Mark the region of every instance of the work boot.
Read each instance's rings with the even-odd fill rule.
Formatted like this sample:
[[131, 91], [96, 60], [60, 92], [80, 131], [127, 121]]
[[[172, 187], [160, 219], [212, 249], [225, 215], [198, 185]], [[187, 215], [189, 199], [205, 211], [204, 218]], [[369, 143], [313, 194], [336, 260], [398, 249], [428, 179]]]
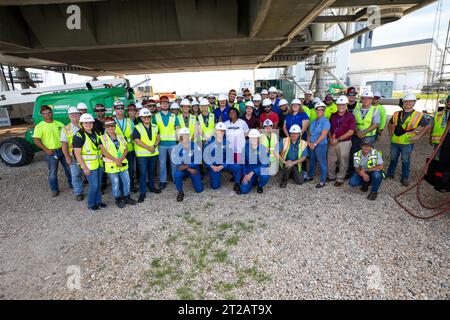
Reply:
[[153, 187], [148, 187], [149, 192], [155, 193], [156, 194], [160, 194], [161, 192], [161, 190], [157, 188]]
[[102, 202], [97, 205], [99, 208], [105, 208], [108, 206], [104, 203]]
[[177, 196], [177, 201], [179, 202], [183, 201], [184, 197], [184, 192], [182, 191], [180, 191]]
[[364, 183], [361, 188], [362, 193], [363, 192], [367, 192], [369, 188], [369, 185], [366, 183]]
[[335, 187], [339, 187], [342, 186], [343, 182], [336, 181], [334, 185]]
[[401, 182], [402, 185], [406, 187], [408, 187], [410, 183], [409, 180], [405, 179], [402, 179]]
[[139, 187], [138, 189], [134, 184], [132, 187], [131, 185], [130, 191], [134, 193], [137, 193], [139, 191]]
[[389, 179], [394, 179], [394, 175], [386, 175], [386, 178]]
[[240, 185], [238, 183], [234, 183], [233, 189], [236, 193], [239, 189], [240, 191]]
[[129, 195], [125, 197], [124, 200], [125, 204], [131, 205], [135, 205], [137, 204], [136, 200], [132, 199]]
[[377, 196], [377, 193], [375, 192], [370, 192], [367, 198], [369, 200], [376, 200]]
[[258, 186], [257, 189], [257, 193], [261, 194], [262, 192], [263, 194], [263, 187]]
[[145, 194], [140, 194], [138, 200], [139, 203], [141, 203], [145, 200], [146, 196]]
[[118, 208], [119, 207], [121, 209], [125, 207], [125, 203], [123, 199], [121, 197], [117, 197], [116, 199], [115, 197], [115, 202]]
[[89, 211], [96, 211], [100, 209], [97, 205], [95, 205], [93, 206], [88, 208]]
[[59, 195], [59, 191], [52, 191], [51, 193], [51, 197], [53, 197], [53, 198], [58, 196]]
[[322, 182], [318, 183], [315, 187], [315, 188], [319, 189], [325, 186], [325, 183]]
[[280, 188], [286, 188], [287, 186], [287, 180], [282, 180], [280, 184]]
[[83, 201], [84, 200], [84, 196], [81, 194], [82, 195], [78, 195], [74, 198], [76, 198], [76, 201]]
[[165, 182], [161, 182], [159, 186], [159, 188], [161, 191], [165, 189], [167, 187], [167, 183]]

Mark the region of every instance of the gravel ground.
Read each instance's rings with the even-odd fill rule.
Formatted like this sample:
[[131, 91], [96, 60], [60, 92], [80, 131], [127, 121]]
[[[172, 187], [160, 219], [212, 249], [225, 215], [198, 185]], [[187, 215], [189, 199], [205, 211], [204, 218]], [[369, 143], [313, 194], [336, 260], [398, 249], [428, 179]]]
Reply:
[[[278, 188], [279, 178], [272, 178], [264, 193], [239, 196], [232, 192], [232, 185], [225, 176], [222, 190], [214, 191], [208, 188], [201, 195], [194, 195], [190, 186], [186, 190], [185, 201], [177, 204], [175, 187], [171, 185], [160, 195], [151, 194], [144, 203], [121, 210], [115, 207], [109, 189], [105, 199], [109, 209], [94, 214], [86, 210], [86, 204], [75, 202], [65, 182], [61, 184], [61, 195], [54, 199], [50, 198], [46, 178], [46, 165], [40, 153], [30, 166], [19, 168], [9, 168], [0, 164], [0, 257], [0, 299], [215, 299], [354, 299], [450, 299], [449, 214], [430, 221], [419, 221], [406, 214], [393, 200], [394, 195], [404, 189], [397, 179], [384, 181], [377, 201], [369, 202], [359, 189], [351, 190], [347, 184], [337, 189], [330, 184], [318, 191], [314, 188], [315, 182], [295, 187], [291, 182], [285, 192]], [[415, 147], [412, 174], [415, 179], [430, 149], [424, 139]], [[425, 199], [434, 203], [448, 195], [437, 195], [425, 186]], [[382, 149], [388, 162], [388, 137], [382, 137]], [[403, 199], [409, 207], [417, 209], [418, 205], [410, 196]]]

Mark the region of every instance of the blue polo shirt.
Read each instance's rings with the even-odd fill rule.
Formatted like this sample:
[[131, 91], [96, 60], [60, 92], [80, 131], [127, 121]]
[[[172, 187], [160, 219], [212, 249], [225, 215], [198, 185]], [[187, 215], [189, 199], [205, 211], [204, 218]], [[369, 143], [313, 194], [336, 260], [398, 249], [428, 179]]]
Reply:
[[[300, 145], [300, 140], [299, 138], [295, 144], [291, 141], [288, 153], [286, 156], [286, 160], [289, 160], [294, 161], [298, 160], [298, 153]], [[302, 154], [302, 157], [308, 157], [309, 155], [308, 148], [305, 148], [305, 149]], [[283, 149], [283, 145], [281, 142], [279, 145], [279, 152], [281, 153]]]
[[[160, 112], [161, 118], [164, 125], [165, 126], [167, 126], [168, 125], [171, 113], [170, 111], [169, 111], [166, 116], [164, 113]], [[173, 146], [177, 144], [177, 141], [161, 141], [159, 145], [164, 147], [164, 146], [168, 147]], [[175, 126], [180, 126], [179, 122], [178, 117], [175, 117]], [[154, 116], [152, 116], [152, 123], [156, 125], [156, 117]]]
[[[227, 105], [223, 111], [220, 110], [220, 107], [213, 110], [213, 112], [215, 116], [215, 121], [218, 122], [227, 122], [225, 121], [229, 120], [228, 111], [229, 113], [230, 107], [228, 106]], [[220, 119], [221, 117], [221, 121]]]
[[[310, 142], [314, 143], [319, 138], [322, 133], [322, 130], [326, 130], [329, 131], [331, 126], [329, 121], [324, 115], [323, 117], [313, 120], [309, 128], [311, 134], [310, 138]], [[320, 145], [327, 144], [328, 140], [328, 133], [325, 138], [318, 144]]]
[[[286, 128], [289, 133], [289, 131], [292, 125], [296, 124], [300, 126], [301, 129], [303, 129], [302, 126], [302, 122], [305, 120], [309, 120], [309, 118], [306, 112], [300, 112], [295, 115], [291, 114], [288, 114], [285, 118]], [[306, 139], [306, 132], [302, 135], [302, 139]]]

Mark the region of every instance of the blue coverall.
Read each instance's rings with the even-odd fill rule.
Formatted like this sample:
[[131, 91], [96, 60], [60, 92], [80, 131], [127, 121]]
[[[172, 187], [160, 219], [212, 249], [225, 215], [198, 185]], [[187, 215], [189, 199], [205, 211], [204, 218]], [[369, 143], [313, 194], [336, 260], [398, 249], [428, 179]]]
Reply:
[[[191, 141], [189, 149], [185, 149], [180, 142], [175, 148], [172, 153], [172, 160], [176, 165], [176, 170], [174, 174], [175, 184], [178, 192], [183, 192], [183, 178], [190, 177], [194, 188], [197, 193], [203, 192], [204, 188], [200, 173], [200, 165], [195, 163], [195, 154], [199, 152], [200, 156], [202, 153], [200, 147], [195, 143]], [[194, 175], [187, 170], [180, 170], [181, 165], [188, 165], [188, 167], [196, 170], [198, 172]], [[178, 152], [178, 157], [175, 156]]]
[[242, 175], [244, 176], [250, 172], [254, 172], [253, 176], [247, 184], [241, 183], [241, 192], [245, 194], [251, 191], [251, 189], [254, 184], [260, 187], [264, 187], [268, 183], [269, 179], [269, 175], [270, 159], [268, 150], [262, 145], [258, 145], [256, 151], [249, 152], [251, 148], [249, 142], [247, 142], [245, 148], [245, 164], [241, 164], [242, 170]]

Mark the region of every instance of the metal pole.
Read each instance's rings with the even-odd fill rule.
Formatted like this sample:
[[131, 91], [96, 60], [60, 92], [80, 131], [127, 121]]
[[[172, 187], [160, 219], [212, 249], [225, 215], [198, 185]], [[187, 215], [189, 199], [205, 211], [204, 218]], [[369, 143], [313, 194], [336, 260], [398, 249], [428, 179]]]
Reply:
[[1, 91], [5, 90], [6, 91], [10, 91], [10, 89], [6, 79], [6, 75], [5, 75], [3, 66], [4, 65], [0, 64], [0, 78], [2, 85], [0, 89], [1, 89]]
[[14, 80], [12, 74], [11, 66], [8, 66], [8, 71], [11, 84], [12, 88], [12, 90], [15, 90], [14, 84]]
[[65, 73], [62, 73], [63, 83], [65, 86], [67, 84], [66, 81]]

